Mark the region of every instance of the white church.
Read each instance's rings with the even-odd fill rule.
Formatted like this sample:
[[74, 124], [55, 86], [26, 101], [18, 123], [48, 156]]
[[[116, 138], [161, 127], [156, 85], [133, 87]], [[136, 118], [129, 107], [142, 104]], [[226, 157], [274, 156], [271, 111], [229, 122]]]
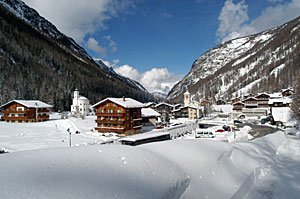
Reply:
[[88, 99], [86, 97], [82, 96], [79, 95], [79, 93], [78, 89], [75, 89], [74, 94], [73, 100], [73, 104], [71, 106], [71, 111], [72, 115], [76, 116], [80, 116], [81, 115], [85, 116], [89, 115], [89, 111], [91, 106]]

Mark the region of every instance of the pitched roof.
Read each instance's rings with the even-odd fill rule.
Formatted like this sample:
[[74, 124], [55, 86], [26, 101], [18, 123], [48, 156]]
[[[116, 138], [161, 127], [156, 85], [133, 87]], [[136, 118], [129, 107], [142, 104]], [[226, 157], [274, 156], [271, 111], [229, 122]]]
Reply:
[[145, 106], [144, 104], [131, 98], [125, 98], [125, 101], [123, 101], [123, 98], [107, 98], [99, 102], [92, 106], [92, 108], [94, 108], [98, 105], [108, 100], [125, 108], [141, 108]]
[[160, 116], [160, 114], [151, 108], [142, 108], [141, 111], [142, 117], [153, 117]]
[[175, 106], [164, 102], [162, 102], [154, 106], [157, 107], [161, 105], [165, 105], [170, 107], [174, 107]]
[[22, 105], [27, 107], [30, 108], [51, 108], [52, 106], [41, 101], [37, 100], [13, 100], [1, 106], [2, 107], [3, 107], [13, 102], [15, 102]]

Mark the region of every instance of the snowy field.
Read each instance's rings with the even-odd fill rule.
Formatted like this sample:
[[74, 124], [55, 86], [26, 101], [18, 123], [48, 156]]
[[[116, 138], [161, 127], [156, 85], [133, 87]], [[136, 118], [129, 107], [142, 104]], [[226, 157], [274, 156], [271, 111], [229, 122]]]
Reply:
[[[88, 116], [84, 119], [71, 117], [67, 119], [61, 119], [58, 114], [51, 114], [49, 121], [37, 123], [12, 123], [0, 122], [0, 149], [4, 148], [10, 152], [29, 150], [45, 148], [61, 147], [65, 147], [69, 146], [69, 134], [67, 130], [69, 128], [71, 133], [72, 141], [72, 145], [75, 146], [92, 144], [106, 142], [115, 138], [113, 137], [106, 137], [96, 132], [91, 131], [96, 125], [95, 121], [97, 117], [93, 116]], [[75, 134], [76, 130], [80, 132], [80, 134]]]
[[[91, 131], [95, 124], [93, 116], [87, 117], [83, 120], [79, 118], [60, 119], [59, 115], [53, 114], [50, 121], [41, 123], [21, 124], [0, 122], [0, 146], [8, 149], [12, 153], [0, 154], [0, 198], [22, 198], [29, 199], [33, 198], [46, 199], [60, 198], [87, 199], [99, 198], [154, 199], [162, 198], [177, 199], [209, 198], [218, 199], [237, 199], [284, 198], [294, 199], [299, 198], [300, 192], [300, 140], [296, 129], [287, 130], [292, 136], [280, 131], [251, 141], [247, 141], [250, 128], [246, 126], [233, 134], [233, 132], [227, 134], [226, 139], [230, 142], [222, 142], [217, 139], [195, 139], [194, 134], [188, 134], [175, 140], [146, 144], [134, 147], [115, 144], [103, 145], [99, 144], [115, 137], [105, 137], [100, 134]], [[72, 133], [72, 145], [78, 147], [69, 147], [69, 140], [68, 127]], [[73, 134], [78, 130], [81, 134]]]

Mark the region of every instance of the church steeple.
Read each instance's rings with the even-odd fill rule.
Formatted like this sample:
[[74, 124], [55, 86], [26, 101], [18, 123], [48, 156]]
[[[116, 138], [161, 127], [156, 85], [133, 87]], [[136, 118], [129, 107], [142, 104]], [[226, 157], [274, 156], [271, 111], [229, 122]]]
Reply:
[[188, 106], [190, 103], [190, 92], [188, 90], [187, 88], [187, 90], [184, 94], [184, 106]]

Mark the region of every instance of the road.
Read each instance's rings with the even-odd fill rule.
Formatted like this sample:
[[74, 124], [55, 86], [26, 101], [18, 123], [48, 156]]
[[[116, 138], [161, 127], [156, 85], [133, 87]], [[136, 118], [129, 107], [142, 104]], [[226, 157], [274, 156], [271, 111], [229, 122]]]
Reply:
[[243, 123], [241, 124], [236, 124], [237, 127], [242, 128], [245, 126], [248, 126], [252, 128], [252, 130], [248, 133], [250, 134], [254, 137], [253, 139], [264, 136], [270, 134], [274, 133], [280, 130], [280, 129], [275, 128], [267, 126], [254, 124], [252, 123]]

